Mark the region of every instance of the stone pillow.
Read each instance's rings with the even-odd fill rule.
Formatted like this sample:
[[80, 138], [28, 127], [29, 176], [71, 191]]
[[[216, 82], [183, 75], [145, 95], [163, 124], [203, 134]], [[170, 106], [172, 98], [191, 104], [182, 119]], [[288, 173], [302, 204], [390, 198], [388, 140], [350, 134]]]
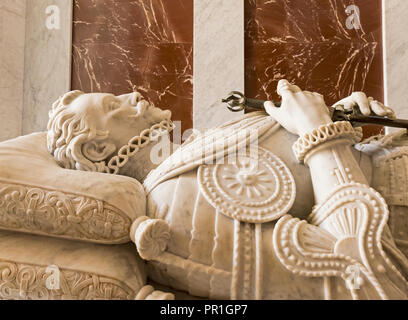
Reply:
[[138, 255], [133, 244], [107, 245], [78, 242], [6, 231], [0, 231], [0, 299], [18, 299], [31, 300], [44, 299], [48, 300], [121, 299], [132, 300], [136, 298], [146, 282], [145, 264]]
[[46, 132], [40, 132], [20, 137], [0, 143], [0, 229], [7, 230], [108, 244], [123, 243], [130, 241], [129, 232], [131, 224], [137, 217], [145, 215], [146, 199], [143, 186], [135, 179], [122, 176], [91, 172], [64, 169], [60, 167], [49, 153], [46, 144]]

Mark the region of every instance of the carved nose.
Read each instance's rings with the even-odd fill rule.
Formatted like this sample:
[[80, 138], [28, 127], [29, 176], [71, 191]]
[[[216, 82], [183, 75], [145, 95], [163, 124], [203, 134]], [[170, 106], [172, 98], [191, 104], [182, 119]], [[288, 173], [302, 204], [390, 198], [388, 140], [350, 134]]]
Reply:
[[132, 92], [134, 93], [124, 94], [117, 97], [122, 101], [123, 105], [127, 103], [133, 106], [136, 106], [137, 104], [142, 98], [141, 94], [137, 92]]

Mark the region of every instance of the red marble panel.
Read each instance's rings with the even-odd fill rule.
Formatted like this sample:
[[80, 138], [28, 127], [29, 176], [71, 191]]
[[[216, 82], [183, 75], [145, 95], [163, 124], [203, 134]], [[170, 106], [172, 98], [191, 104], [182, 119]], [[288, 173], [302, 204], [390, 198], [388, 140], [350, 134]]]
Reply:
[[[279, 100], [275, 90], [278, 80], [284, 78], [297, 84], [302, 88], [311, 91], [316, 91], [324, 95], [327, 104], [331, 104], [355, 91], [363, 91], [378, 100], [383, 100], [382, 41], [381, 0], [247, 0], [245, 4], [245, 83], [246, 95], [262, 99]], [[346, 22], [348, 16], [345, 10], [350, 5], [355, 5], [360, 9], [361, 29], [347, 29]], [[378, 126], [365, 129], [366, 134], [378, 132]]]
[[193, 24], [193, 0], [74, 0], [73, 46], [72, 88], [88, 92], [111, 92], [115, 94], [121, 94], [137, 90], [157, 106], [172, 110], [174, 120], [182, 120], [182, 130], [192, 128]]

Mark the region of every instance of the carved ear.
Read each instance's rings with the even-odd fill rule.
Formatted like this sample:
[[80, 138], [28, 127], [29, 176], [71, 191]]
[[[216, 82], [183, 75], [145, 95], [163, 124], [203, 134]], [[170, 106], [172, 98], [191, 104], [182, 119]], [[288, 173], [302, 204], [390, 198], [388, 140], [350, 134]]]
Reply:
[[116, 147], [112, 142], [104, 141], [92, 141], [85, 143], [82, 147], [82, 152], [85, 157], [94, 162], [98, 162], [102, 161], [106, 159], [112, 154], [116, 151]]

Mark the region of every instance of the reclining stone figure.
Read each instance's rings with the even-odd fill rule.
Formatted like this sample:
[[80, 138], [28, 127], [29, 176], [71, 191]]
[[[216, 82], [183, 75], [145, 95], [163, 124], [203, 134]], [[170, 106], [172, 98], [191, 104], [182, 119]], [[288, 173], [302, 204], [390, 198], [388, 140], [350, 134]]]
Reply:
[[[160, 164], [152, 160], [152, 153], [166, 133], [172, 130], [171, 113], [150, 105], [139, 93], [117, 96], [109, 94], [87, 94], [77, 91], [67, 93], [53, 105], [48, 126], [48, 148], [58, 163], [65, 168], [126, 175], [143, 182], [147, 201], [147, 216], [136, 219], [132, 227], [131, 236], [141, 257], [147, 261], [148, 275], [159, 283], [203, 297], [227, 299], [406, 299], [408, 294], [408, 261], [406, 256], [408, 239], [407, 190], [408, 150], [405, 146], [407, 140], [404, 132], [382, 137], [376, 137], [352, 147], [362, 135], [347, 122], [333, 122], [321, 94], [304, 91], [282, 79], [277, 86], [283, 104], [279, 109], [266, 102], [266, 112], [255, 112], [206, 133], [193, 135]], [[372, 111], [381, 116], [392, 116], [392, 110], [359, 92], [341, 101], [346, 108], [357, 104], [365, 115]]]

